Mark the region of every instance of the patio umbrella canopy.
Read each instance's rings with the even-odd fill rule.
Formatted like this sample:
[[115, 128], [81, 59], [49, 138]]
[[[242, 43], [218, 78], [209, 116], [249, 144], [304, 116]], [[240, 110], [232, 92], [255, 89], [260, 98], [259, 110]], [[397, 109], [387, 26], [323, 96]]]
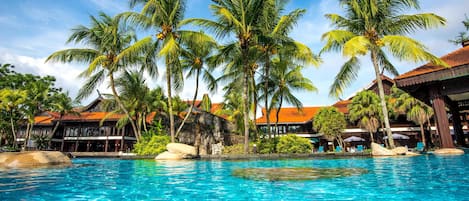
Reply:
[[[411, 139], [406, 135], [395, 133], [392, 134], [393, 139], [400, 140], [398, 139], [402, 139], [404, 140]], [[386, 136], [382, 138], [386, 140], [387, 138], [388, 140], [388, 136]]]
[[360, 137], [354, 136], [350, 136], [352, 137], [349, 137], [345, 139], [344, 138], [344, 142], [355, 142], [364, 141], [366, 140]]

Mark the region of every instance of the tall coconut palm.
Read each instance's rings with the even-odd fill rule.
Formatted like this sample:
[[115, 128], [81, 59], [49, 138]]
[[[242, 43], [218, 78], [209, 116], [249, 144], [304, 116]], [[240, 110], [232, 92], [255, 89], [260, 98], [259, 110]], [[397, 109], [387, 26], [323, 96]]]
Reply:
[[333, 51], [342, 51], [343, 55], [350, 59], [342, 66], [333, 83], [330, 90], [330, 94], [334, 96], [339, 96], [342, 92], [352, 81], [356, 79], [357, 73], [360, 68], [358, 57], [369, 54], [371, 59], [379, 90], [380, 102], [382, 110], [386, 132], [389, 138], [389, 146], [394, 147], [385, 100], [382, 82], [380, 75], [382, 69], [396, 76], [398, 72], [388, 59], [386, 52], [390, 53], [395, 57], [401, 60], [417, 62], [424, 62], [429, 61], [435, 64], [447, 66], [446, 64], [435, 56], [428, 52], [424, 45], [411, 38], [404, 36], [406, 34], [412, 33], [419, 29], [427, 29], [440, 26], [445, 24], [445, 19], [432, 13], [414, 14], [402, 14], [402, 12], [411, 9], [419, 9], [419, 4], [418, 0], [340, 0], [340, 4], [344, 7], [345, 17], [338, 14], [327, 14], [326, 16], [337, 29], [324, 33], [321, 39], [326, 40], [326, 45], [323, 47], [322, 52]]
[[[292, 59], [303, 61], [306, 64], [319, 65], [319, 58], [312, 54], [311, 50], [305, 45], [292, 39], [289, 34], [298, 21], [304, 14], [307, 10], [303, 9], [296, 9], [286, 15], [282, 15], [286, 4], [290, 0], [268, 0], [270, 6], [266, 6], [265, 11], [270, 14], [264, 16], [263, 21], [260, 25], [260, 32], [258, 35], [258, 46], [261, 52], [262, 74], [262, 79], [264, 84], [263, 89], [263, 94], [268, 95], [269, 81], [272, 59], [277, 55], [278, 51], [283, 46], [292, 48]], [[266, 117], [267, 129], [267, 135], [270, 136], [270, 120], [269, 97], [265, 97], [261, 96], [261, 99], [264, 99], [264, 105], [267, 113]]]
[[349, 118], [352, 123], [357, 122], [360, 127], [364, 127], [369, 133], [372, 142], [374, 142], [374, 138], [373, 133], [376, 132], [380, 125], [381, 114], [379, 97], [372, 91], [366, 90], [367, 91], [362, 91], [352, 98], [352, 103], [348, 106], [349, 112]]
[[206, 63], [210, 58], [213, 54], [216, 48], [217, 48], [217, 44], [215, 40], [211, 40], [209, 41], [183, 41], [186, 43], [181, 51], [181, 61], [183, 69], [188, 70], [187, 78], [188, 77], [194, 76], [195, 80], [195, 90], [193, 98], [188, 111], [185, 116], [181, 124], [176, 132], [176, 137], [178, 136], [185, 123], [191, 114], [196, 101], [199, 89], [199, 83], [201, 74], [204, 81], [210, 86], [213, 86], [208, 90], [212, 91], [216, 89], [216, 81], [211, 73], [214, 69], [208, 67]]
[[275, 83], [273, 87], [271, 92], [272, 96], [270, 109], [275, 108], [276, 110], [276, 120], [275, 125], [278, 135], [278, 128], [279, 114], [284, 102], [291, 104], [301, 110], [302, 106], [301, 101], [296, 98], [293, 93], [295, 91], [304, 91], [313, 92], [318, 90], [316, 88], [309, 79], [303, 76], [301, 71], [304, 67], [300, 65], [293, 63], [291, 59], [289, 49], [283, 49], [278, 58], [275, 58], [272, 63], [273, 65], [273, 70], [270, 76], [270, 83]]
[[392, 95], [395, 99], [394, 106], [397, 110], [406, 114], [407, 120], [411, 121], [420, 126], [421, 135], [422, 143], [426, 146], [426, 142], [424, 130], [424, 124], [428, 122], [433, 115], [433, 109], [424, 103], [417, 99], [413, 97], [409, 94], [401, 90], [394, 86], [392, 89]]
[[134, 121], [122, 102], [115, 87], [115, 74], [121, 72], [132, 65], [145, 64], [142, 60], [140, 56], [151, 48], [152, 37], [146, 37], [134, 43], [131, 43], [136, 40], [134, 32], [130, 28], [123, 26], [119, 17], [111, 17], [101, 12], [98, 18], [90, 15], [91, 23], [91, 27], [81, 26], [74, 28], [72, 33], [67, 42], [83, 43], [88, 48], [78, 48], [61, 50], [53, 53], [45, 61], [56, 61], [65, 63], [74, 62], [79, 62], [88, 64], [87, 69], [79, 75], [87, 80], [78, 93], [77, 100], [81, 100], [89, 96], [105, 78], [109, 79], [110, 86], [113, 96], [124, 113], [130, 120], [133, 131], [139, 140], [138, 131]]
[[208, 36], [201, 32], [181, 30], [181, 21], [183, 20], [186, 0], [130, 0], [131, 7], [138, 5], [143, 5], [141, 13], [126, 12], [119, 15], [125, 18], [135, 25], [140, 26], [146, 29], [153, 29], [156, 33], [157, 40], [153, 45], [151, 50], [148, 51], [145, 59], [149, 65], [156, 69], [156, 62], [157, 58], [162, 58], [166, 66], [166, 75], [169, 117], [170, 121], [170, 129], [171, 141], [175, 142], [174, 120], [172, 100], [173, 98], [172, 92], [173, 88], [177, 90], [181, 89], [184, 83], [183, 81], [182, 68], [179, 58], [182, 49], [181, 42], [188, 41], [194, 41], [199, 42], [213, 40]]
[[244, 148], [244, 152], [248, 153], [250, 118], [249, 120], [250, 108], [250, 102], [249, 85], [252, 80], [249, 75], [253, 75], [252, 70], [252, 56], [250, 53], [256, 44], [256, 32], [262, 19], [267, 13], [263, 11], [269, 1], [259, 0], [239, 0], [235, 1], [229, 0], [216, 0], [210, 7], [217, 19], [214, 21], [206, 19], [189, 19], [185, 22], [188, 23], [193, 22], [214, 31], [216, 35], [220, 37], [235, 36], [237, 40], [235, 47], [239, 49], [239, 64], [243, 69], [242, 74], [243, 78], [242, 85], [243, 93], [242, 93], [244, 119], [244, 136], [245, 140]]

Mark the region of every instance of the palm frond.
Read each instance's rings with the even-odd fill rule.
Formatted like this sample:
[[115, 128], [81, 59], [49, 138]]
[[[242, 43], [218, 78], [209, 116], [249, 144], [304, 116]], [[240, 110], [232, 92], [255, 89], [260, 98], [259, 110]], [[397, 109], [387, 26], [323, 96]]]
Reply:
[[338, 97], [342, 94], [344, 89], [352, 82], [357, 78], [357, 74], [360, 68], [360, 64], [358, 58], [354, 57], [352, 57], [342, 66], [339, 72], [336, 76], [333, 83], [330, 88], [329, 95], [332, 97]]
[[349, 31], [341, 30], [333, 30], [323, 34], [321, 40], [326, 40], [326, 45], [324, 46], [320, 52], [321, 55], [323, 52], [336, 51], [341, 51], [344, 44], [349, 40], [356, 36], [355, 34]]
[[401, 60], [404, 60], [416, 62], [430, 62], [434, 64], [434, 65], [438, 65], [448, 67], [446, 63], [437, 57], [428, 52], [425, 46], [418, 42], [406, 36], [394, 35], [383, 36], [382, 41], [387, 49], [396, 57]]

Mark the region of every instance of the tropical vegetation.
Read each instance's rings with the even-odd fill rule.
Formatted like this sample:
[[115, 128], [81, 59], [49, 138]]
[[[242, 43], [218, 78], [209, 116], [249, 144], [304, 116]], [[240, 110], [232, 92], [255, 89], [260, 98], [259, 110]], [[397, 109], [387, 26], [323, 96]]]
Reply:
[[345, 147], [344, 142], [342, 138], [342, 133], [345, 129], [347, 124], [344, 114], [334, 107], [326, 107], [319, 110], [315, 116], [313, 123], [313, 127], [320, 133], [329, 139], [335, 139], [341, 147]]
[[[147, 154], [161, 152], [158, 140], [166, 142], [165, 134], [169, 134], [171, 143], [177, 141], [181, 131], [193, 112], [202, 82], [207, 85], [207, 90], [212, 92], [223, 86], [224, 100], [221, 108], [213, 113], [224, 117], [235, 125], [235, 133], [244, 136], [243, 153], [249, 153], [251, 142], [256, 142], [261, 153], [309, 153], [311, 149], [309, 141], [290, 135], [278, 137], [278, 128], [271, 129], [270, 112], [276, 111], [277, 128], [280, 110], [287, 104], [292, 105], [301, 111], [303, 105], [295, 95], [297, 91], [313, 92], [317, 90], [310, 80], [303, 75], [305, 67], [319, 65], [322, 61], [308, 46], [291, 37], [292, 30], [305, 13], [306, 9], [294, 9], [287, 13], [289, 0], [214, 0], [210, 6], [214, 19], [184, 19], [186, 0], [128, 0], [132, 10], [112, 16], [102, 13], [91, 17], [89, 26], [80, 25], [74, 28], [66, 43], [72, 43], [78, 47], [56, 51], [47, 58], [45, 62], [78, 63], [85, 64], [86, 68], [79, 76], [86, 79], [76, 98], [78, 102], [88, 97], [104, 82], [112, 94], [104, 94], [110, 115], [121, 112], [125, 116], [118, 121], [118, 127], [130, 125], [137, 138], [136, 153]], [[325, 15], [336, 29], [324, 33], [322, 38], [326, 43], [321, 52], [339, 51], [348, 58], [336, 76], [330, 90], [332, 96], [339, 97], [347, 86], [355, 79], [360, 68], [359, 56], [370, 56], [378, 85], [379, 97], [366, 92], [356, 95], [350, 107], [350, 120], [366, 128], [374, 140], [373, 133], [383, 124], [389, 138], [390, 147], [394, 147], [389, 127], [389, 112], [385, 100], [381, 77], [384, 72], [397, 75], [397, 71], [388, 58], [388, 53], [400, 60], [417, 62], [428, 61], [442, 65], [446, 65], [427, 51], [424, 45], [406, 36], [420, 29], [434, 28], [445, 24], [445, 19], [432, 13], [403, 15], [404, 9], [419, 9], [418, 0], [338, 0], [344, 9], [344, 15], [332, 14]], [[75, 102], [59, 88], [55, 87], [55, 78], [48, 76], [42, 77], [14, 72], [11, 65], [7, 64], [0, 67], [0, 134], [8, 136], [10, 142], [16, 142], [15, 133], [20, 123], [27, 124], [26, 140], [34, 127], [34, 117], [44, 111], [56, 112], [59, 116], [52, 133], [56, 132], [64, 115], [74, 113]], [[334, 108], [324, 108], [314, 120], [314, 127], [320, 132], [335, 138], [343, 145], [340, 133], [345, 127], [345, 116]], [[169, 119], [169, 125], [157, 131], [147, 127], [149, 114], [156, 111]], [[254, 119], [261, 101], [266, 111], [267, 129], [265, 133], [258, 133]], [[194, 78], [195, 91], [189, 105], [178, 96], [190, 77]], [[148, 86], [147, 79], [155, 80], [159, 75], [158, 68], [162, 63], [165, 69], [166, 93], [161, 86]], [[212, 111], [210, 98], [204, 94], [201, 109], [207, 111]], [[426, 123], [414, 115], [410, 119], [421, 125]], [[204, 31], [185, 30], [189, 26], [204, 29]], [[398, 107], [405, 111], [414, 109], [403, 104]], [[149, 33], [151, 34], [138, 39], [139, 33]], [[176, 127], [178, 117], [182, 117], [182, 123]], [[48, 141], [43, 137], [33, 137], [39, 141]]]
[[405, 35], [416, 31], [420, 29], [428, 29], [444, 25], [446, 21], [444, 18], [432, 13], [410, 14], [402, 14], [402, 12], [408, 9], [420, 9], [419, 0], [340, 0], [341, 5], [343, 6], [345, 15], [333, 14], [326, 14], [325, 16], [337, 29], [329, 31], [323, 34], [322, 38], [327, 43], [320, 52], [338, 51], [348, 58], [347, 62], [343, 64], [330, 89], [330, 94], [337, 97], [341, 95], [345, 87], [357, 78], [357, 74], [361, 67], [359, 60], [360, 56], [370, 56], [377, 83], [384, 124], [390, 147], [394, 148], [394, 144], [389, 122], [388, 110], [386, 106], [385, 96], [381, 76], [383, 72], [387, 72], [393, 75], [398, 75], [396, 68], [389, 60], [387, 54], [389, 53], [400, 60], [416, 62], [425, 62], [430, 61], [435, 64], [447, 66], [445, 63], [435, 56], [428, 52], [425, 46], [419, 42]]

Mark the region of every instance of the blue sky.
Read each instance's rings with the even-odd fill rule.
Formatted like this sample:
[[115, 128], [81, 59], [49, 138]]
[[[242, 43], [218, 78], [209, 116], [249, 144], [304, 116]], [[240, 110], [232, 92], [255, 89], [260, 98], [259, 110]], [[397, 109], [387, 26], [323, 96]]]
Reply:
[[[100, 11], [113, 15], [128, 10], [128, 1], [124, 0], [4, 0], [0, 6], [0, 24], [2, 28], [0, 32], [0, 63], [8, 63], [16, 65], [16, 71], [45, 75], [54, 75], [57, 79], [57, 85], [69, 91], [73, 98], [84, 81], [76, 76], [87, 67], [82, 64], [44, 63], [46, 57], [55, 51], [80, 46], [72, 44], [65, 44], [72, 28], [78, 25], [89, 25], [89, 15], [95, 15]], [[421, 0], [421, 12], [432, 12], [447, 18], [447, 25], [438, 29], [420, 31], [410, 36], [424, 43], [432, 53], [440, 57], [460, 47], [447, 42], [464, 29], [461, 22], [468, 11], [469, 1], [465, 0]], [[295, 39], [308, 45], [315, 53], [319, 52], [323, 44], [320, 39], [321, 35], [332, 28], [329, 23], [323, 16], [327, 13], [340, 13], [341, 9], [337, 0], [294, 0], [286, 7], [290, 10], [297, 8], [307, 8], [307, 14], [301, 19], [290, 35]], [[304, 70], [304, 75], [313, 81], [314, 85], [319, 89], [318, 93], [307, 93], [301, 92], [295, 93], [305, 106], [331, 105], [338, 100], [328, 97], [328, 90], [337, 72], [345, 60], [340, 53], [328, 53], [323, 55], [323, 63], [319, 68], [309, 67]], [[368, 57], [363, 57], [361, 70], [356, 81], [344, 93], [342, 98], [346, 98], [367, 85], [373, 80], [374, 75]], [[186, 17], [211, 18], [211, 13], [208, 7], [211, 1], [207, 0], [187, 0]], [[421, 65], [416, 63], [403, 62], [392, 59], [393, 63], [401, 74]], [[193, 80], [188, 80], [186, 86], [179, 94], [184, 99], [191, 99], [194, 89]], [[164, 87], [164, 79], [147, 80], [150, 86], [160, 85]], [[223, 92], [219, 92], [211, 95], [213, 102], [221, 102]], [[83, 102], [83, 104], [96, 97], [93, 96]], [[107, 91], [104, 84], [99, 90]], [[410, 9], [407, 13], [418, 13]], [[207, 91], [203, 88], [200, 95]], [[160, 70], [161, 75], [164, 70]]]

